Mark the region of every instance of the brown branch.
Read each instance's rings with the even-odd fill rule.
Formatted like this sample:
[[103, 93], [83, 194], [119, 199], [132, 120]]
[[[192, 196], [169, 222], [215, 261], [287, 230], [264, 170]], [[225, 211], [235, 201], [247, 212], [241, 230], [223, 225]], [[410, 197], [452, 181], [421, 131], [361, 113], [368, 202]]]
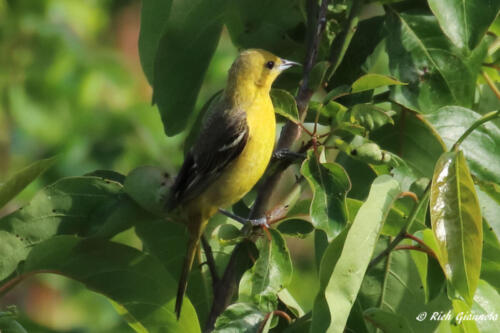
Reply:
[[[320, 40], [325, 27], [327, 6], [330, 0], [322, 0], [321, 4], [318, 8], [317, 0], [308, 0], [308, 28], [309, 34], [306, 59], [304, 65], [302, 78], [296, 98], [297, 105], [301, 121], [305, 118], [308, 109], [308, 105], [313, 93], [309, 86], [309, 79], [310, 73], [316, 61]], [[223, 276], [214, 292], [214, 297], [211, 310], [205, 327], [205, 331], [212, 331], [217, 317], [221, 314], [230, 303], [233, 295], [237, 289], [238, 275], [236, 271], [236, 264], [239, 257], [241, 257], [242, 247], [240, 242], [234, 249]], [[280, 179], [283, 172], [291, 162], [283, 161], [279, 161], [271, 167], [272, 172], [264, 181], [260, 187], [255, 203], [250, 214], [250, 218], [261, 217], [265, 215], [268, 203], [273, 191]], [[301, 133], [301, 128], [296, 124], [289, 121], [283, 128], [277, 146], [277, 150], [290, 148], [294, 142], [298, 139]]]

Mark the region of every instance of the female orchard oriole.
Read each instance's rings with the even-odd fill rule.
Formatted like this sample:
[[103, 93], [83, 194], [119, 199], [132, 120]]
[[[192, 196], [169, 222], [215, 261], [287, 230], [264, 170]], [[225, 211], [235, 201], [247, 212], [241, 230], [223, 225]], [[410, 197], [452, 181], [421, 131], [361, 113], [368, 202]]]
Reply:
[[197, 141], [187, 155], [171, 189], [167, 205], [169, 211], [179, 211], [188, 228], [189, 236], [187, 251], [179, 282], [175, 311], [179, 318], [190, 270], [204, 230], [209, 218], [215, 214], [219, 208], [231, 205], [241, 199], [256, 183], [263, 174], [271, 158], [275, 140], [275, 114], [269, 93], [273, 82], [282, 71], [298, 63], [282, 59], [266, 51], [258, 49], [242, 51], [231, 67], [226, 87], [219, 99], [210, 105]]

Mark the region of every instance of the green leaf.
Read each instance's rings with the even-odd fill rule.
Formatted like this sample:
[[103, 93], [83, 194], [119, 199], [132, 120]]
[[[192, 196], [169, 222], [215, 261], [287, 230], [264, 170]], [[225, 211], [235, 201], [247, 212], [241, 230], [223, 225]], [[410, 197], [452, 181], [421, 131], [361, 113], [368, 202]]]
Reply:
[[346, 172], [341, 166], [335, 163], [320, 163], [312, 151], [309, 151], [308, 157], [302, 165], [301, 172], [307, 180], [313, 192], [313, 198], [310, 208], [310, 213], [313, 225], [317, 228], [324, 230], [330, 239], [338, 234], [346, 224], [348, 219], [346, 211], [345, 197], [350, 188], [350, 182]]
[[476, 322], [479, 332], [500, 332], [500, 322], [497, 317], [500, 313], [500, 296], [498, 290], [494, 288], [486, 282], [480, 279], [474, 299], [474, 303], [472, 307], [472, 314], [482, 316], [483, 320], [479, 319]]
[[33, 245], [59, 234], [73, 234], [84, 236], [110, 237], [130, 227], [137, 220], [143, 220], [146, 213], [123, 193], [120, 184], [94, 177], [74, 177], [63, 179], [47, 187], [33, 198], [30, 203], [11, 214], [0, 219], [0, 281], [13, 273], [19, 263], [26, 258], [32, 249]]
[[310, 222], [300, 219], [287, 219], [279, 224], [277, 228], [281, 233], [286, 235], [291, 236], [302, 238], [306, 237], [310, 233], [314, 230], [314, 226]]
[[330, 66], [330, 62], [328, 61], [321, 61], [316, 63], [313, 67], [309, 76], [309, 88], [311, 91], [315, 91], [319, 89], [321, 86], [323, 82], [326, 72]]
[[276, 310], [277, 297], [277, 293], [281, 290], [287, 287], [291, 280], [292, 270], [292, 266], [289, 252], [286, 246], [286, 243], [281, 235], [277, 230], [269, 229], [271, 240], [266, 237], [261, 237], [257, 244], [259, 251], [259, 256], [253, 267], [245, 273], [240, 281], [238, 302], [250, 302], [256, 305], [261, 309], [268, 312]]
[[405, 85], [405, 83], [399, 81], [391, 77], [385, 75], [377, 74], [366, 74], [358, 79], [352, 84], [352, 88], [351, 93], [356, 93], [364, 91], [372, 90], [377, 88], [385, 86], [398, 85]]
[[377, 308], [370, 308], [365, 310], [363, 314], [366, 319], [370, 322], [376, 327], [381, 329], [384, 332], [405, 332], [409, 333], [414, 332], [409, 325], [407, 320], [403, 317], [395, 313], [384, 310]]
[[[317, 332], [343, 332], [348, 317], [359, 290], [360, 286], [373, 253], [382, 226], [394, 201], [399, 193], [399, 184], [389, 176], [385, 175], [376, 178], [371, 187], [369, 196], [358, 212], [352, 224], [347, 232], [343, 232], [330, 243], [322, 259], [320, 269], [320, 291], [316, 298], [313, 311], [312, 331]], [[345, 237], [345, 241], [341, 240]]]
[[486, 281], [498, 290], [500, 290], [500, 263], [498, 259], [500, 256], [500, 242], [492, 227], [485, 221], [483, 221], [483, 240], [484, 238], [481, 266], [481, 271], [480, 278]]
[[25, 168], [17, 172], [4, 182], [0, 184], [0, 209], [6, 204], [24, 189], [28, 185], [32, 182], [54, 164], [56, 158], [50, 158], [48, 159], [43, 159], [33, 163]]
[[104, 240], [92, 239], [80, 239], [73, 236], [57, 236], [35, 246], [26, 260], [18, 275], [21, 279], [33, 273], [50, 271], [80, 281], [88, 288], [106, 296], [128, 311], [126, 318], [131, 319], [135, 327], [141, 327], [143, 332], [163, 332], [167, 331], [200, 332], [198, 321], [195, 310], [189, 301], [185, 300], [181, 316], [178, 322], [174, 311], [177, 283], [163, 267], [159, 261], [133, 248]]
[[473, 50], [479, 43], [497, 16], [500, 9], [500, 2], [492, 0], [491, 1], [473, 0], [428, 0], [429, 5], [439, 23], [441, 28], [448, 37], [457, 47], [461, 48], [466, 47]]
[[[460, 146], [464, 153], [473, 174], [482, 180], [489, 181], [500, 184], [500, 155], [497, 148], [500, 147], [500, 129], [493, 122], [489, 122], [482, 125], [471, 133]], [[448, 106], [439, 109], [435, 112], [430, 114], [425, 117], [432, 125], [440, 135], [448, 148], [451, 148], [456, 141], [469, 127], [473, 123], [481, 117], [481, 115], [469, 109], [456, 106]]]
[[[295, 52], [303, 52], [303, 37], [301, 38], [300, 33], [305, 32], [303, 27], [304, 16], [302, 15], [300, 1], [296, 0], [276, 0], [272, 1], [260, 0], [240, 0], [238, 1], [229, 1], [227, 14], [225, 19], [225, 23], [229, 32], [232, 41], [235, 46], [241, 49], [256, 48], [262, 48], [282, 57], [287, 57]], [[293, 40], [297, 37], [298, 32], [298, 41]]]
[[217, 319], [213, 333], [229, 333], [240, 332], [257, 333], [265, 316], [263, 312], [253, 305], [248, 303], [237, 303], [230, 305]]
[[299, 119], [298, 109], [294, 97], [290, 93], [285, 90], [277, 89], [272, 89], [270, 94], [275, 112], [289, 120], [293, 122], [298, 123]]
[[223, 246], [230, 245], [234, 245], [240, 241], [241, 241], [244, 236], [240, 230], [235, 226], [231, 224], [223, 224], [219, 226], [217, 234], [218, 238], [218, 240]]
[[21, 324], [19, 324], [16, 320], [11, 317], [0, 317], [0, 332], [5, 333], [27, 333], [27, 331], [23, 328]]
[[[396, 314], [404, 318], [414, 332], [434, 332], [439, 323], [437, 320], [428, 320], [420, 321], [416, 320], [417, 316], [423, 312], [425, 312], [430, 315], [435, 312], [439, 313], [442, 312], [446, 313], [451, 307], [451, 303], [448, 299], [445, 293], [441, 292], [433, 300], [426, 302], [425, 292], [419, 276], [419, 272], [409, 251], [392, 251], [386, 258], [373, 267], [366, 273], [358, 298], [358, 300], [363, 309], [376, 308]], [[379, 240], [375, 253], [376, 255], [386, 248], [390, 240], [384, 237]], [[409, 241], [403, 241], [402, 245], [410, 245]], [[407, 332], [397, 330], [394, 332]]]
[[387, 23], [388, 32], [387, 47], [391, 72], [398, 80], [409, 83], [404, 86], [395, 86], [391, 88], [393, 99], [398, 103], [418, 112], [426, 114], [432, 112], [445, 105], [458, 105], [466, 107], [470, 107], [474, 101], [475, 83], [483, 60], [486, 54], [485, 44], [466, 56], [447, 39], [440, 29], [438, 22], [434, 16], [400, 13], [392, 9], [388, 12]]
[[346, 85], [350, 86], [356, 79], [367, 72], [367, 68], [366, 64], [367, 60], [373, 53], [384, 37], [385, 33], [385, 16], [376, 16], [371, 18], [360, 21], [357, 27], [356, 32], [353, 37], [342, 61], [329, 83], [330, 87], [337, 87], [341, 85]]
[[103, 180], [107, 180], [111, 181], [116, 182], [123, 185], [124, 182], [126, 177], [122, 174], [112, 170], [95, 170], [95, 171], [85, 174], [84, 175], [84, 176], [91, 177], [99, 177], [103, 179]]
[[154, 100], [158, 105], [166, 134], [171, 136], [183, 131], [192, 113], [204, 76], [216, 47], [222, 30], [222, 21], [225, 11], [226, 0], [216, 0], [212, 1], [194, 0], [189, 1], [175, 0], [172, 5], [169, 19], [163, 35], [160, 39], [154, 65]]
[[[135, 229], [137, 236], [141, 239], [145, 252], [158, 258], [170, 274], [177, 279], [180, 275], [181, 269], [184, 261], [188, 238], [188, 233], [186, 227], [182, 224], [159, 218], [151, 218], [148, 220], [137, 221], [135, 225]], [[209, 297], [206, 282], [202, 272], [202, 266], [195, 262], [190, 275], [187, 290], [187, 296], [196, 309], [200, 322], [204, 322], [209, 310]]]
[[439, 135], [427, 121], [423, 117], [407, 112], [403, 112], [397, 119], [394, 126], [385, 126], [374, 132], [370, 136], [373, 141], [377, 143], [385, 150], [391, 151], [399, 156], [409, 165], [416, 176], [431, 178], [437, 161], [446, 148]]
[[160, 40], [166, 29], [173, 0], [146, 0], [142, 2], [140, 31], [138, 45], [141, 64], [146, 77], [151, 85], [153, 85], [154, 79], [154, 64]]
[[481, 262], [483, 234], [480, 206], [471, 176], [462, 152], [446, 152], [438, 161], [432, 182], [430, 202], [430, 212], [432, 228], [439, 246], [438, 257], [447, 277], [455, 288], [462, 296], [468, 304], [471, 304], [479, 278]]
[[169, 188], [173, 181], [168, 174], [164, 170], [157, 167], [149, 166], [141, 166], [131, 171], [127, 176], [124, 183], [124, 191], [139, 205], [146, 210], [156, 215], [160, 216], [165, 214], [166, 210], [167, 199]]
[[372, 104], [358, 104], [348, 111], [347, 115], [352, 123], [358, 123], [362, 126], [369, 130], [374, 130], [381, 127], [386, 124], [390, 124], [394, 125], [393, 119], [387, 114], [385, 110], [375, 106]]

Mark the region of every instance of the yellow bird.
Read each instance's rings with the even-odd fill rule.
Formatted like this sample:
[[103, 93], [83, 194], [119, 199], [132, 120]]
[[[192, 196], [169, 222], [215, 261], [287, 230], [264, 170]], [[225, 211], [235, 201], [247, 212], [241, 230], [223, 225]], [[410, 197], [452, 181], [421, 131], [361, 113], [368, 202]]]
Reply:
[[219, 99], [210, 106], [197, 141], [187, 155], [171, 189], [167, 205], [169, 211], [179, 211], [188, 228], [189, 236], [187, 251], [179, 282], [175, 311], [179, 317], [190, 271], [204, 230], [208, 221], [219, 209], [233, 204], [242, 198], [257, 182], [264, 172], [271, 158], [275, 141], [275, 116], [270, 94], [271, 85], [281, 72], [297, 63], [282, 59], [266, 51], [258, 49], [250, 49], [241, 52], [230, 68], [226, 87]]

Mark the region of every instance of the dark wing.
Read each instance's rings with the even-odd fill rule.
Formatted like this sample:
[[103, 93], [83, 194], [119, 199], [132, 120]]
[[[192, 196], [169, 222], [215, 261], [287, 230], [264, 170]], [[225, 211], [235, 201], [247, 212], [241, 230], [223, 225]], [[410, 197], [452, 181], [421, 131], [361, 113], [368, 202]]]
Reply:
[[171, 193], [171, 204], [176, 205], [192, 199], [201, 193], [220, 176], [225, 167], [241, 153], [248, 141], [249, 131], [246, 119], [246, 113], [242, 110], [226, 110], [212, 113], [207, 119], [197, 141], [191, 150], [187, 155], [183, 165], [173, 185]]

